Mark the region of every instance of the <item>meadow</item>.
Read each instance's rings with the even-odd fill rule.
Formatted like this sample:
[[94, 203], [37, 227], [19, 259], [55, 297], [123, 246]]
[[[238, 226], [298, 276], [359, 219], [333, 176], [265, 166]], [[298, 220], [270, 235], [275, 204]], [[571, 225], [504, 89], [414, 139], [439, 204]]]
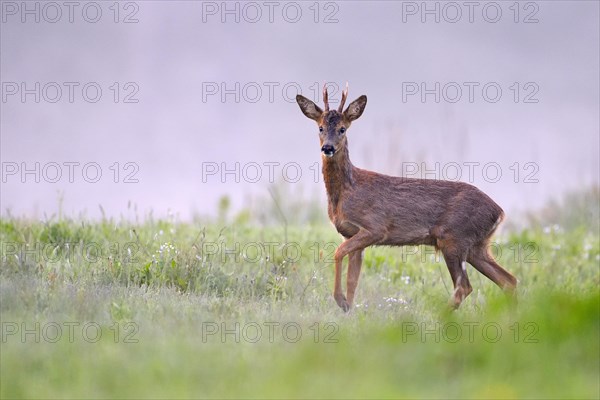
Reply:
[[332, 298], [333, 273], [332, 254], [341, 239], [321, 211], [293, 219], [294, 211], [281, 207], [264, 213], [287, 215], [285, 222], [264, 219], [249, 209], [230, 217], [224, 199], [218, 218], [181, 222], [176, 218], [104, 219], [96, 221], [58, 216], [37, 220], [7, 216], [1, 222], [0, 318], [2, 327], [0, 389], [1, 398], [558, 398], [600, 398], [600, 328], [598, 198], [596, 189], [584, 196], [552, 205], [529, 218], [525, 227], [505, 227], [495, 236], [492, 250], [499, 263], [519, 278], [519, 304], [513, 309], [496, 286], [469, 266], [468, 272], [474, 290], [457, 312], [448, 312], [446, 305], [453, 287], [441, 257], [428, 247], [367, 248], [354, 308], [345, 315]]

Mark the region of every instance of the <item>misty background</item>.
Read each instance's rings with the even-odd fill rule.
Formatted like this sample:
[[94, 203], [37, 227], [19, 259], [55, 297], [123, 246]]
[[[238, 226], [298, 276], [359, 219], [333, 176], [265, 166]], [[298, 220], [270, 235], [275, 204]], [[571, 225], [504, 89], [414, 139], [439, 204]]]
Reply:
[[394, 175], [459, 179], [475, 184], [497, 201], [509, 215], [536, 208], [568, 191], [599, 183], [599, 2], [584, 1], [480, 2], [471, 10], [462, 3], [430, 2], [229, 2], [157, 1], [77, 3], [72, 12], [62, 3], [2, 2], [0, 79], [2, 83], [0, 155], [2, 162], [1, 214], [42, 218], [62, 210], [65, 215], [132, 217], [136, 214], [162, 216], [172, 213], [184, 219], [216, 213], [220, 197], [229, 196], [235, 211], [268, 200], [271, 182], [284, 186], [288, 197], [320, 200], [325, 211], [325, 190], [320, 173], [320, 152], [316, 124], [301, 113], [293, 98], [298, 91], [322, 105], [320, 94], [323, 81], [329, 82], [332, 109], [337, 106], [341, 88], [349, 81], [349, 102], [362, 94], [369, 96], [365, 113], [348, 131], [351, 160], [356, 166]]

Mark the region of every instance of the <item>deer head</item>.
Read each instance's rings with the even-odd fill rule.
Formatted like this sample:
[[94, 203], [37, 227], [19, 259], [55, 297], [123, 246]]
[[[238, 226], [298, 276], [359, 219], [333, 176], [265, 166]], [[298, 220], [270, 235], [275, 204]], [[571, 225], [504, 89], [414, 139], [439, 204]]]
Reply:
[[348, 94], [348, 83], [342, 94], [342, 98], [339, 106], [337, 110], [329, 110], [327, 87], [325, 83], [323, 90], [324, 111], [312, 101], [301, 95], [296, 95], [296, 100], [305, 116], [316, 121], [319, 127], [319, 135], [322, 154], [328, 158], [332, 157], [342, 149], [346, 148], [347, 144], [346, 133], [352, 122], [361, 116], [366, 106], [367, 98], [364, 94], [349, 104], [345, 111], [342, 111]]

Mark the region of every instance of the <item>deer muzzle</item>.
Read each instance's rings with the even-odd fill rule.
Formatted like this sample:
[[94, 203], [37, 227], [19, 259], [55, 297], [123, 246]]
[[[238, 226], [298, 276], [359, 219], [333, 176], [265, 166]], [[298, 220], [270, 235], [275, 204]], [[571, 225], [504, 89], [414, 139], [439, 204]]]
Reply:
[[335, 151], [335, 150], [334, 146], [325, 144], [327, 145], [323, 145], [321, 150], [323, 154], [327, 157], [331, 157], [334, 155]]

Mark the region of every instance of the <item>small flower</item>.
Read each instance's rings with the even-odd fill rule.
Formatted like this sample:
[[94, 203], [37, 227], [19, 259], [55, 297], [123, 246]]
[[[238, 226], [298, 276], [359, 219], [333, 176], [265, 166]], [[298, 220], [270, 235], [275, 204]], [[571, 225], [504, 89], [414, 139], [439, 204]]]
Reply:
[[394, 304], [400, 304], [405, 305], [409, 303], [405, 300], [401, 298], [398, 298], [390, 297], [388, 298], [384, 298], [384, 299], [389, 306], [393, 305]]

